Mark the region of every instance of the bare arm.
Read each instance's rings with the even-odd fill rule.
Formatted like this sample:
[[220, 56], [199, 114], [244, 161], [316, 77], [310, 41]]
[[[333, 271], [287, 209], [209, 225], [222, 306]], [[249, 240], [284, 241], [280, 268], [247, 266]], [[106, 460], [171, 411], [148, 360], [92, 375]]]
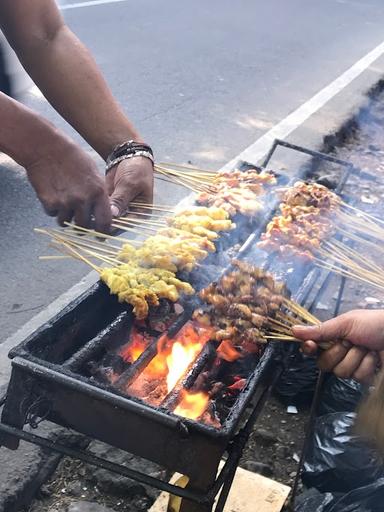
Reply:
[[[90, 53], [65, 24], [54, 0], [0, 0], [0, 25], [27, 71], [53, 106], [84, 138], [105, 160], [115, 145], [131, 139], [141, 141], [140, 137], [113, 97], [96, 64]], [[113, 213], [116, 216], [126, 211], [131, 201], [150, 203], [153, 197], [153, 167], [149, 160], [141, 157], [123, 161], [109, 172], [106, 180]]]
[[0, 5], [0, 25], [27, 71], [52, 105], [86, 140], [105, 160], [115, 145], [130, 139], [140, 140], [139, 135], [128, 120], [113, 97], [96, 64], [90, 53], [65, 24], [54, 0], [1, 0]]
[[95, 167], [93, 160], [70, 139], [58, 131], [47, 121], [19, 103], [0, 93], [0, 150], [10, 156], [26, 169], [28, 177], [46, 211], [49, 215], [56, 216], [61, 224], [74, 218], [77, 224], [84, 226], [91, 226], [91, 216], [94, 215], [96, 229], [105, 232], [109, 230], [111, 219], [110, 206], [104, 184]]

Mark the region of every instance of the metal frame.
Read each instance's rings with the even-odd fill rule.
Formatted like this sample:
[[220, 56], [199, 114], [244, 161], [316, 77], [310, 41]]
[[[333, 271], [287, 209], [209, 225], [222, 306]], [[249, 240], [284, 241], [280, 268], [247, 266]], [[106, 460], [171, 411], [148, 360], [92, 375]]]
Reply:
[[[221, 490], [215, 512], [222, 512], [240, 459], [245, 445], [263, 406], [283, 369], [285, 359], [281, 356], [269, 382], [260, 393], [244, 426], [234, 435], [235, 428], [240, 420], [240, 413], [244, 411], [243, 407], [248, 404], [248, 400], [235, 410], [232, 417], [236, 420], [227, 431], [223, 430], [220, 436], [231, 440], [226, 447], [228, 454], [227, 461], [217, 478], [214, 476], [209, 485], [204, 488], [201, 483], [192, 481], [186, 490], [168, 483], [93, 455], [87, 451], [68, 447], [14, 426], [0, 423], [0, 433], [9, 439], [20, 439], [103, 468], [183, 498], [182, 512], [207, 512], [211, 510], [215, 498]], [[271, 159], [275, 150], [280, 146], [340, 165], [345, 169], [336, 191], [340, 192], [352, 172], [363, 175], [369, 179], [375, 179], [374, 175], [361, 171], [350, 163], [319, 152], [279, 140], [275, 140], [263, 163], [263, 167], [267, 166]], [[150, 418], [163, 422], [172, 429], [176, 428], [182, 431], [186, 429], [185, 434], [191, 431], [200, 431], [200, 435], [207, 435], [207, 429], [195, 422], [183, 421], [173, 415], [165, 414], [134, 402], [129, 405], [125, 399], [125, 408], [132, 408], [146, 418]], [[316, 280], [323, 272], [316, 268], [310, 269], [295, 299], [303, 304], [306, 302]], [[23, 361], [19, 350], [13, 350], [13, 364], [15, 368], [22, 368], [36, 376], [42, 371], [53, 370], [46, 367], [39, 369], [39, 363], [32, 357], [29, 362]], [[275, 343], [270, 345], [263, 356], [265, 365], [273, 357], [278, 359], [282, 352]], [[253, 376], [249, 384], [250, 392], [247, 397], [254, 395], [260, 382], [261, 373]], [[312, 303], [312, 307], [327, 286], [331, 272], [328, 272]], [[255, 232], [248, 239], [242, 248], [240, 256], [244, 255], [258, 236]], [[341, 303], [345, 283], [345, 279], [341, 280], [336, 307], [336, 315]], [[123, 404], [123, 397], [109, 393], [108, 399], [112, 405]], [[89, 293], [79, 299], [79, 304], [90, 299]], [[314, 401], [318, 399], [321, 386], [319, 383]], [[21, 345], [21, 352], [25, 353], [26, 341]], [[93, 388], [105, 395], [105, 390]], [[68, 374], [65, 378], [67, 385], [70, 381]], [[0, 402], [1, 407], [6, 400], [5, 396]], [[59, 314], [59, 321], [64, 320]], [[91, 342], [96, 343], [94, 338]]]

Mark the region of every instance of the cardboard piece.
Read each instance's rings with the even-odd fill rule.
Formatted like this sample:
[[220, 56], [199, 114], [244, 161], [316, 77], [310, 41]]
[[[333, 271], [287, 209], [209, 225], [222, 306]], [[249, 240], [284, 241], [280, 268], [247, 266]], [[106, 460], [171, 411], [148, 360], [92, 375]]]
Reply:
[[[290, 487], [255, 473], [251, 472], [239, 467], [237, 470], [225, 508], [223, 512], [253, 512], [257, 510], [261, 512], [280, 512], [290, 491]], [[149, 512], [167, 512], [169, 497], [168, 493], [162, 492], [154, 504], [149, 510]], [[171, 479], [170, 483], [175, 483], [182, 475], [175, 473]]]

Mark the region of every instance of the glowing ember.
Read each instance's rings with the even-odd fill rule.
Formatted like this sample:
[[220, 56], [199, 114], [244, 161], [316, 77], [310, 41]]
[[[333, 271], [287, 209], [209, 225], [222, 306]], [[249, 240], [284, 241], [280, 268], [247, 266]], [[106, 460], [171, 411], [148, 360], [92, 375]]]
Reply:
[[201, 417], [206, 410], [208, 406], [209, 402], [209, 395], [203, 392], [191, 392], [183, 391], [183, 397], [177, 408], [175, 409], [174, 413], [180, 416], [195, 420]]
[[122, 357], [125, 362], [132, 363], [137, 360], [140, 355], [144, 352], [148, 345], [148, 342], [143, 335], [134, 330], [131, 335], [131, 341], [125, 346], [121, 350], [119, 355]]
[[224, 361], [233, 362], [235, 361], [242, 356], [241, 355], [233, 346], [232, 343], [228, 340], [223, 340], [217, 349], [217, 353], [220, 358], [226, 360]]

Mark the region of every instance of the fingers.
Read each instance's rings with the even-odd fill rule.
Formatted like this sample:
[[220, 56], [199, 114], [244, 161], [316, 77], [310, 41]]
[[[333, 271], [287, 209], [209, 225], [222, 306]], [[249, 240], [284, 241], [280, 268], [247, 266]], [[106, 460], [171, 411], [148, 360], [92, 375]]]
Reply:
[[315, 342], [311, 341], [307, 341], [302, 344], [302, 349], [303, 353], [310, 356], [316, 354], [318, 350], [318, 346]]
[[72, 209], [70, 208], [61, 208], [57, 214], [57, 221], [60, 226], [64, 227], [66, 222], [70, 222], [72, 220], [74, 213]]
[[346, 338], [350, 330], [353, 320], [349, 314], [344, 314], [322, 323], [312, 326], [308, 326], [298, 325], [293, 327], [293, 332], [294, 336], [305, 341], [306, 340], [312, 340], [317, 342], [330, 341]]
[[90, 228], [92, 224], [92, 209], [90, 204], [88, 203], [83, 203], [76, 208], [74, 215], [74, 220], [75, 224], [81, 227], [88, 228]]
[[102, 192], [93, 205], [93, 212], [95, 220], [94, 223], [95, 230], [106, 234], [110, 232], [110, 230], [112, 219], [111, 207], [106, 193]]
[[138, 157], [122, 161], [115, 169], [111, 169], [106, 178], [108, 191], [110, 195], [111, 208], [113, 216], [119, 216], [123, 214], [128, 210], [129, 206], [132, 201], [151, 204], [153, 199], [153, 167], [151, 162], [147, 159], [143, 157]]
[[349, 349], [350, 345], [345, 344], [341, 343], [335, 343], [331, 348], [321, 353], [318, 359], [318, 365], [322, 371], [332, 371], [343, 359], [346, 355]]
[[334, 373], [337, 377], [345, 379], [352, 378], [360, 382], [367, 384], [371, 383], [373, 379], [379, 362], [379, 358], [377, 354], [362, 347], [348, 345], [346, 342], [335, 344], [333, 347], [321, 354], [318, 360], [318, 364], [321, 370]]
[[359, 366], [355, 371], [352, 376], [352, 378], [362, 383], [367, 385], [371, 384], [374, 378], [379, 361], [378, 355], [374, 352], [368, 352], [364, 357], [361, 362]]
[[345, 356], [333, 369], [335, 375], [340, 378], [351, 378], [358, 369], [364, 358], [367, 354], [367, 350], [360, 347], [355, 346], [348, 350]]

